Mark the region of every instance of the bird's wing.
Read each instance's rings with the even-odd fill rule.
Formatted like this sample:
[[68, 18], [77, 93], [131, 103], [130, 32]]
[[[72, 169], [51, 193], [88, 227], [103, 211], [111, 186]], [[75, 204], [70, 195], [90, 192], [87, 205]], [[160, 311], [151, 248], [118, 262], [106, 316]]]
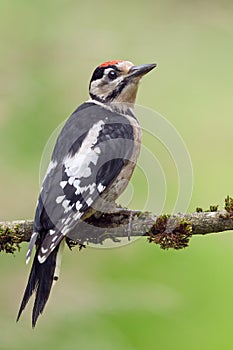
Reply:
[[[58, 138], [47, 174], [43, 184], [43, 188], [40, 196], [35, 219], [35, 231], [45, 230], [47, 232], [43, 240], [38, 258], [41, 263], [44, 262], [49, 255], [61, 240], [94, 205], [101, 194], [108, 190], [109, 185], [111, 185], [119, 174], [124, 166], [130, 159], [134, 148], [133, 129], [128, 119], [120, 114], [114, 113], [103, 107], [90, 104], [85, 106], [73, 113], [66, 123]], [[33, 249], [31, 244], [29, 250]]]

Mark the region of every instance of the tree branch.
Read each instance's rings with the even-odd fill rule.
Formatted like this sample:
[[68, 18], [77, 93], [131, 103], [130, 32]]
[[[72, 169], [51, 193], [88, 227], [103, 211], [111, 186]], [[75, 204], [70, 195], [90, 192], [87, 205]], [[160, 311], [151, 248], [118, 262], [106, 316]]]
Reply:
[[[170, 248], [179, 249], [187, 247], [190, 239], [192, 235], [202, 235], [230, 230], [233, 230], [233, 198], [227, 197], [225, 201], [225, 210], [217, 211], [217, 206], [211, 207], [209, 211], [204, 212], [199, 208], [197, 212], [186, 214], [179, 213], [174, 215], [165, 215], [157, 216], [151, 213], [118, 208], [116, 212], [107, 214], [101, 214], [97, 217], [93, 216], [83, 223], [81, 223], [79, 229], [75, 228], [69, 236], [69, 245], [71, 246], [79, 244], [81, 246], [88, 242], [98, 244], [102, 244], [108, 237], [118, 244], [123, 237], [128, 237], [147, 236], [149, 241], [158, 244], [164, 249]], [[19, 251], [21, 242], [29, 241], [33, 230], [33, 221], [29, 220], [20, 220], [22, 221], [0, 222], [0, 251], [4, 251], [8, 253], [13, 253], [18, 249]]]

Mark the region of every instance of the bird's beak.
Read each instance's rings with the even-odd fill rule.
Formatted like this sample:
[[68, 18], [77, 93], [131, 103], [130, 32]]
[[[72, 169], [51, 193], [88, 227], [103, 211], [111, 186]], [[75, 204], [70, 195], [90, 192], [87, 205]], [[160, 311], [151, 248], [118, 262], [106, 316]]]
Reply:
[[157, 66], [158, 65], [154, 63], [152, 64], [144, 64], [139, 66], [135, 66], [131, 67], [131, 68], [128, 73], [129, 77], [140, 77], [140, 78], [149, 72]]

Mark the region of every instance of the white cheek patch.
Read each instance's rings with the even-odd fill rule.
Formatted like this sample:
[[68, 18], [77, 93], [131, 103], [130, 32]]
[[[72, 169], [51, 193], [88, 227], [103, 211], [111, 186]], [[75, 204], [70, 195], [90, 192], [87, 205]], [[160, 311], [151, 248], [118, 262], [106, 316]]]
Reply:
[[91, 83], [90, 92], [92, 94], [99, 97], [99, 98], [104, 100], [111, 92], [115, 90], [125, 77], [124, 75], [121, 75], [117, 78], [111, 81], [107, 76], [107, 74], [113, 69], [111, 68], [107, 69], [105, 69], [105, 72], [103, 77], [99, 79], [95, 80]]

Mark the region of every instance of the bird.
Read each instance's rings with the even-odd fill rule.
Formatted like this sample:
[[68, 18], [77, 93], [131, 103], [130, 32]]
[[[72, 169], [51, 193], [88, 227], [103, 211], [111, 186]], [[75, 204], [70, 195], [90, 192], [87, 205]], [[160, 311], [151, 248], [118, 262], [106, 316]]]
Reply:
[[35, 213], [34, 225], [26, 257], [27, 264], [30, 259], [35, 246], [36, 250], [28, 280], [17, 317], [17, 322], [31, 297], [35, 293], [35, 298], [32, 313], [32, 329], [36, 326], [38, 318], [43, 312], [51, 291], [54, 282], [58, 280], [60, 269], [62, 253], [66, 239], [71, 231], [74, 231], [80, 222], [85, 220], [99, 210], [103, 211], [120, 196], [126, 187], [132, 175], [139, 155], [141, 143], [141, 128], [134, 111], [134, 107], [139, 83], [142, 77], [156, 67], [156, 63], [138, 65], [126, 60], [115, 60], [102, 63], [94, 71], [89, 82], [89, 99], [81, 104], [66, 121], [57, 139], [47, 171], [43, 181]]

